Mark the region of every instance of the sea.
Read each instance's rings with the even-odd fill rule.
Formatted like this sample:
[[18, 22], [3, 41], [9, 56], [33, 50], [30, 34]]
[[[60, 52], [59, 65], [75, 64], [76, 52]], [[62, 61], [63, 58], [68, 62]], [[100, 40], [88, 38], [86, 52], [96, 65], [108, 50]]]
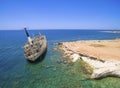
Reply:
[[63, 56], [63, 52], [58, 50], [54, 50], [57, 46], [57, 44], [55, 43], [67, 41], [87, 40], [109, 40], [113, 39], [120, 38], [120, 33], [112, 33], [104, 32], [104, 30], [77, 30], [73, 29], [67, 30], [62, 29], [60, 30], [28, 30], [30, 36], [34, 36], [40, 33], [47, 36], [47, 42], [48, 46], [46, 55], [42, 61], [35, 63], [31, 63], [27, 61], [24, 55], [23, 47], [26, 42], [27, 42], [27, 38], [24, 30], [0, 30], [0, 88], [120, 88], [120, 78], [114, 77], [109, 77], [98, 79], [94, 79], [96, 80], [89, 79], [89, 74], [85, 69], [86, 64], [85, 66], [80, 60], [80, 62], [70, 63], [68, 58]]

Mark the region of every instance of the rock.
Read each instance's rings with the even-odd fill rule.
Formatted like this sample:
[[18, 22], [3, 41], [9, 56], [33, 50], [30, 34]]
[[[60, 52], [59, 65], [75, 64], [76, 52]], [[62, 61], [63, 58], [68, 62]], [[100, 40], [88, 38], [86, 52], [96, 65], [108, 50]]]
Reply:
[[62, 45], [63, 43], [62, 42], [58, 42], [58, 45]]
[[80, 60], [80, 55], [78, 54], [73, 54], [69, 57], [72, 58], [72, 62], [76, 62], [79, 58]]
[[91, 78], [95, 79], [102, 78], [108, 76], [113, 76], [120, 77], [120, 62], [116, 61], [105, 61], [95, 60], [88, 57], [83, 56], [83, 58], [81, 55], [82, 59], [82, 60], [91, 65], [91, 67], [95, 68], [93, 70], [93, 72]]
[[98, 78], [102, 78], [108, 76], [115, 76], [120, 77], [120, 65], [118, 66], [109, 67], [105, 67], [97, 69], [96, 69], [93, 71], [92, 78], [97, 79]]
[[62, 62], [65, 64], [69, 63], [65, 60]]
[[[107, 57], [106, 60], [99, 59], [92, 57], [88, 57], [88, 54], [87, 57], [85, 53], [83, 56], [83, 53], [81, 54], [73, 49], [72, 51], [71, 46], [69, 46], [65, 43], [58, 42], [60, 43], [57, 44], [61, 47], [59, 48], [64, 51], [64, 55], [67, 56], [69, 56], [72, 60], [72, 62], [76, 62], [77, 60], [81, 58], [82, 60], [90, 65], [89, 67], [90, 67], [94, 68], [91, 70], [94, 70], [90, 73], [92, 73], [91, 78], [95, 79], [102, 78], [108, 76], [113, 76], [120, 77], [120, 62], [118, 61], [107, 61]], [[63, 63], [68, 63], [65, 61], [63, 61]], [[101, 46], [100, 44], [99, 46]], [[78, 53], [80, 54], [77, 54]]]

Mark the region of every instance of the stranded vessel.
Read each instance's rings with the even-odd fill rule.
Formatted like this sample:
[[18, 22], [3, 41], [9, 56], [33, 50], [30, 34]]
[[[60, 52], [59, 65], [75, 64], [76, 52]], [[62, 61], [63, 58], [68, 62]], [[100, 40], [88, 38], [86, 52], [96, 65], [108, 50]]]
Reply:
[[26, 58], [28, 61], [32, 61], [33, 62], [38, 60], [39, 59], [43, 59], [43, 57], [45, 54], [47, 50], [47, 45], [46, 36], [44, 35], [40, 35], [40, 34], [32, 38], [28, 35], [30, 34], [28, 33], [26, 28], [24, 28], [26, 34], [28, 39], [28, 42], [24, 45], [23, 49], [24, 47], [24, 54]]

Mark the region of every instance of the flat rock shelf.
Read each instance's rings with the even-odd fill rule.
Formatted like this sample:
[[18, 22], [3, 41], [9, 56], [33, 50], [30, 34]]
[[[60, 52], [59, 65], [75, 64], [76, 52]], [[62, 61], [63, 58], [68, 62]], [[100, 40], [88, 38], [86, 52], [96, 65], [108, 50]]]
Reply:
[[68, 42], [59, 42], [58, 45], [58, 49], [59, 49], [63, 51], [64, 51], [64, 55], [70, 57], [70, 58], [72, 62], [76, 62], [79, 59], [81, 59], [87, 63], [93, 68], [93, 72], [91, 76], [92, 79], [96, 79], [101, 78], [108, 76], [113, 76], [120, 77], [120, 39], [117, 39], [113, 40], [89, 40], [83, 41], [85, 40], [80, 41]]

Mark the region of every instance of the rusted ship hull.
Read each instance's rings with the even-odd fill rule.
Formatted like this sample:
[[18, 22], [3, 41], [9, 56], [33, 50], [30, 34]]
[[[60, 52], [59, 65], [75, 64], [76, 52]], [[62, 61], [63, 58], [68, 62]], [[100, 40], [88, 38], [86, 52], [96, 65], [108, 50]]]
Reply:
[[40, 35], [36, 36], [32, 38], [30, 38], [28, 33], [26, 29], [25, 29], [27, 37], [28, 37], [28, 41], [24, 46], [24, 54], [27, 60], [33, 62], [37, 61], [38, 59], [41, 60], [42, 60], [44, 56], [46, 53], [47, 49], [47, 45], [46, 36]]
[[35, 62], [33, 61], [37, 61], [35, 60], [42, 58], [45, 53], [46, 53], [47, 47], [46, 37], [44, 36], [39, 36], [32, 39], [33, 44], [31, 45], [27, 44], [29, 43], [25, 44], [24, 49], [24, 53], [27, 60]]
[[44, 59], [47, 52], [47, 47], [46, 47], [43, 53], [42, 53], [37, 57], [32, 58], [28, 58], [26, 57], [29, 62], [39, 62], [43, 60]]

